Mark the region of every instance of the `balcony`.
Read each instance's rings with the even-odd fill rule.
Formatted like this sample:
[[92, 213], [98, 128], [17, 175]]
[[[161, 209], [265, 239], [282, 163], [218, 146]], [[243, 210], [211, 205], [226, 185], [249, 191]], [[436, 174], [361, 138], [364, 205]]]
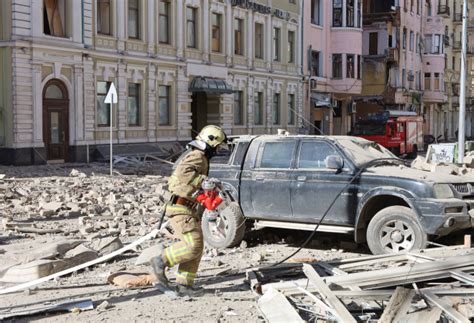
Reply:
[[399, 59], [399, 52], [398, 48], [387, 48], [389, 49], [385, 49], [386, 61], [389, 63], [398, 63]]
[[450, 7], [447, 5], [439, 5], [438, 8], [438, 15], [441, 16], [448, 18], [449, 18], [450, 14]]
[[454, 13], [453, 18], [453, 23], [457, 24], [461, 24], [462, 22], [462, 13]]

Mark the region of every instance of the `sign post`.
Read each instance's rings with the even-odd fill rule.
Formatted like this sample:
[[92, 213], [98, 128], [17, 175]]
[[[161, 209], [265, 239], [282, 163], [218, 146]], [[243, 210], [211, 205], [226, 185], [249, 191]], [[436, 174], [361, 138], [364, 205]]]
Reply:
[[111, 82], [110, 88], [108, 92], [104, 101], [105, 104], [110, 104], [110, 120], [109, 118], [110, 126], [110, 176], [114, 175], [113, 174], [113, 135], [112, 131], [113, 127], [113, 104], [118, 102], [117, 92], [113, 82], [112, 84]]

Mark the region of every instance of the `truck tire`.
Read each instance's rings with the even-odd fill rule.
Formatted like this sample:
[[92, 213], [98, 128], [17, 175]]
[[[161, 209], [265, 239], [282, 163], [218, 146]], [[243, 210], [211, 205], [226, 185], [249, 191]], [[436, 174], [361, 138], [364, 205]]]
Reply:
[[367, 242], [369, 248], [374, 255], [383, 254], [396, 253], [400, 251], [410, 251], [416, 249], [422, 249], [426, 247], [428, 238], [422, 227], [417, 219], [416, 215], [410, 208], [403, 206], [390, 206], [379, 211], [371, 220], [368, 226], [366, 234]]
[[238, 203], [232, 202], [225, 209], [221, 210], [216, 219], [210, 219], [204, 212], [201, 225], [205, 242], [210, 246], [216, 248], [230, 248], [240, 244], [244, 236], [246, 227], [245, 224], [245, 219]]

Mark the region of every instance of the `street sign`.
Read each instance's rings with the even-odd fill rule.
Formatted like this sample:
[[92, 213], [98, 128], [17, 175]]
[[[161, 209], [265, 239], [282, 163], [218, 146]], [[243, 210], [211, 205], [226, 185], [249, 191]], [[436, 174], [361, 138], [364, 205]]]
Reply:
[[116, 89], [114, 83], [111, 83], [109, 90], [104, 101], [105, 104], [110, 104], [110, 176], [114, 175], [113, 174], [113, 121], [113, 104], [118, 102], [118, 98]]
[[109, 104], [116, 103], [118, 102], [117, 92], [113, 82], [111, 84], [109, 90], [104, 101], [105, 104]]

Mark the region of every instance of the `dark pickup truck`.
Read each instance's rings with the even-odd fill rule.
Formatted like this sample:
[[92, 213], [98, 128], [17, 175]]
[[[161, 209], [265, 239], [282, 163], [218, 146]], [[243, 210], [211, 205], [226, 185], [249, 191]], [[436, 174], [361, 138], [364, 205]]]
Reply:
[[[357, 243], [367, 243], [372, 253], [377, 254], [424, 248], [430, 239], [474, 226], [474, 177], [439, 174], [410, 168], [385, 148], [375, 143], [357, 137], [341, 136], [262, 135], [258, 136], [242, 136], [234, 139], [230, 156], [226, 163], [211, 163], [210, 176], [221, 180], [232, 202], [220, 212], [217, 220], [209, 218], [204, 214], [202, 223], [204, 235], [208, 244], [215, 247], [230, 247], [239, 244], [243, 238], [248, 222], [252, 221], [256, 229], [267, 227], [312, 231], [336, 196], [343, 190], [319, 227], [318, 231], [353, 234]], [[344, 188], [367, 163], [376, 159], [385, 159], [363, 170], [345, 190]]]

